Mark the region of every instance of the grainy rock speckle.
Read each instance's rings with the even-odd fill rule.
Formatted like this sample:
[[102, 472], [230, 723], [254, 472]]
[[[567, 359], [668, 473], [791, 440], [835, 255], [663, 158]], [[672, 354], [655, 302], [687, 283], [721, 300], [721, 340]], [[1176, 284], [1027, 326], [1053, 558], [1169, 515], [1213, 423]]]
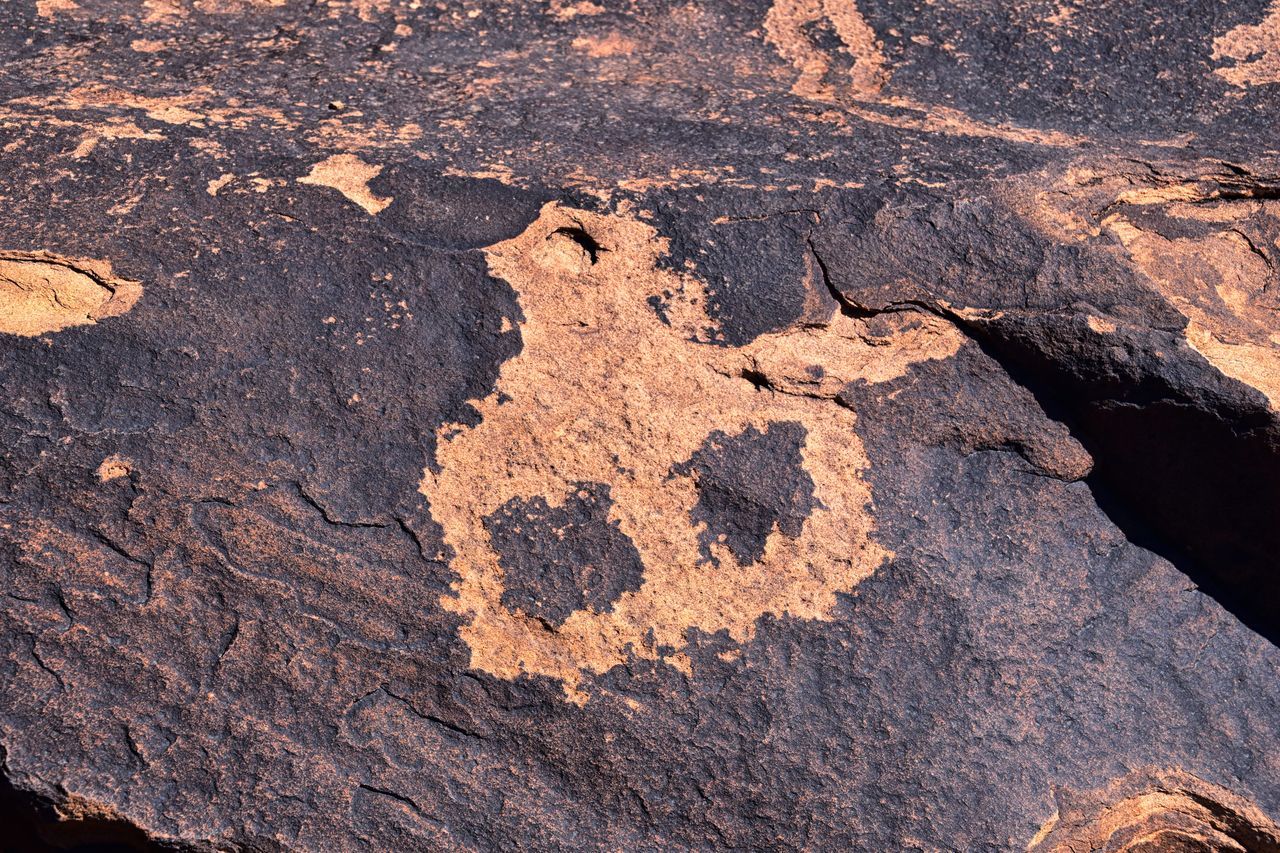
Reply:
[[0, 7], [0, 776], [0, 802], [33, 848], [98, 842], [195, 850], [816, 849], [896, 850], [1280, 850], [1280, 573], [1280, 257], [1280, 4], [1263, 0], [929, 3], [900, 0], [444, 0], [19, 0]]

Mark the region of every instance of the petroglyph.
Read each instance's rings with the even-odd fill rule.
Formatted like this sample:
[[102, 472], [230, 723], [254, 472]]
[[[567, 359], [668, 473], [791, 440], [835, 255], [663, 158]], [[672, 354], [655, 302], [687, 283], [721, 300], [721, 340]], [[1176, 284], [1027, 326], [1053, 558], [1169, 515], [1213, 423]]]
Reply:
[[[935, 318], [908, 314], [888, 336], [872, 336], [863, 322], [837, 313], [830, 320], [761, 336], [744, 348], [710, 345], [715, 333], [703, 285], [696, 278], [658, 268], [667, 246], [650, 226], [622, 215], [599, 215], [548, 204], [525, 233], [486, 249], [490, 271], [517, 290], [523, 351], [503, 364], [494, 392], [474, 404], [481, 418], [478, 425], [445, 424], [439, 431], [435, 464], [426, 471], [420, 487], [444, 533], [458, 580], [442, 606], [467, 617], [460, 634], [471, 649], [471, 666], [506, 679], [532, 673], [560, 679], [569, 698], [584, 703], [583, 679], [635, 658], [661, 660], [688, 671], [684, 650], [691, 629], [747, 641], [762, 615], [830, 619], [837, 592], [849, 591], [890, 555], [871, 538], [871, 495], [861, 476], [868, 463], [855, 429], [856, 415], [834, 399], [852, 381], [882, 382], [903, 375], [913, 362], [950, 357], [963, 341], [953, 326]], [[607, 486], [609, 522], [633, 544], [643, 567], [643, 582], [605, 603], [580, 607], [555, 623], [504, 605], [506, 586], [489, 519], [512, 523], [510, 507], [537, 505], [540, 519], [573, 500], [595, 499]], [[768, 534], [758, 558], [742, 560], [721, 536], [708, 541], [705, 507], [698, 509], [705, 465], [691, 462], [701, 448], [761, 438], [798, 435], [806, 490], [802, 515], [794, 505]], [[812, 290], [825, 294], [812, 257], [807, 268]], [[650, 298], [665, 300], [660, 317]]]
[[143, 292], [140, 283], [114, 278], [109, 262], [66, 258], [44, 252], [0, 251], [0, 333], [30, 337], [58, 331], [74, 326], [91, 325], [104, 318], [123, 314], [130, 310]]
[[[1012, 196], [1021, 213], [1050, 239], [1081, 243], [1104, 236], [1114, 239], [1124, 260], [1188, 320], [1183, 333], [1188, 344], [1220, 372], [1263, 393], [1273, 410], [1280, 411], [1280, 326], [1276, 319], [1280, 306], [1275, 285], [1280, 269], [1280, 206], [1269, 183], [1211, 160], [1195, 165], [1149, 167], [1114, 161], [1083, 159], [1057, 174], [1039, 174]], [[1117, 330], [1114, 322], [1091, 319], [1094, 330], [1109, 335]]]
[[[1167, 234], [1120, 211], [1105, 218], [1103, 226], [1121, 242], [1134, 263], [1189, 321], [1185, 333], [1188, 343], [1221, 372], [1264, 393], [1273, 409], [1280, 410], [1280, 326], [1276, 322], [1276, 302], [1269, 286], [1277, 276], [1274, 266], [1280, 233], [1280, 205], [1273, 201], [1203, 200], [1198, 203], [1174, 202], [1159, 206], [1169, 224]], [[1177, 229], [1187, 224], [1198, 226], [1179, 235]]]
[[95, 472], [100, 482], [106, 482], [128, 476], [132, 471], [132, 463], [127, 459], [117, 454], [112, 454], [104, 459]]
[[37, 0], [36, 5], [37, 16], [44, 18], [52, 18], [61, 13], [66, 13], [79, 11], [79, 5], [73, 0]]
[[1234, 86], [1241, 87], [1271, 83], [1280, 83], [1280, 2], [1272, 2], [1260, 23], [1237, 26], [1213, 41], [1213, 56], [1215, 60], [1231, 59], [1234, 63], [1214, 69], [1215, 73]]
[[370, 191], [367, 183], [381, 173], [382, 166], [369, 165], [353, 154], [341, 154], [332, 156], [314, 165], [308, 175], [298, 179], [299, 183], [328, 187], [337, 190], [371, 215], [375, 215], [390, 205], [393, 199], [389, 197], [379, 197]]
[[[887, 126], [949, 135], [1004, 139], [1020, 143], [1069, 148], [1082, 143], [1082, 137], [1057, 131], [1036, 129], [976, 119], [955, 108], [885, 93], [892, 71], [882, 45], [853, 0], [775, 0], [764, 18], [764, 39], [800, 73], [791, 86], [791, 94], [813, 101], [841, 104], [845, 111], [861, 120]], [[828, 27], [842, 46], [838, 50], [854, 60], [846, 70], [833, 61], [833, 55], [813, 37], [812, 31]]]
[[823, 100], [831, 100], [835, 92], [826, 78], [831, 68], [831, 60], [827, 53], [816, 46], [805, 31], [807, 27], [825, 21], [829, 23], [854, 63], [849, 73], [848, 87], [854, 96], [861, 99], [875, 98], [886, 83], [888, 74], [881, 46], [853, 0], [776, 0], [766, 15], [764, 26], [766, 38], [801, 74], [792, 87], [792, 93], [801, 97]]
[[1050, 817], [1027, 846], [1028, 853], [1068, 853], [1085, 850], [1124, 853], [1151, 853], [1155, 851], [1232, 851], [1275, 850], [1280, 843], [1280, 829], [1254, 803], [1222, 787], [1179, 770], [1138, 771], [1111, 783], [1105, 790], [1078, 795], [1067, 792], [1059, 795], [1065, 808]]

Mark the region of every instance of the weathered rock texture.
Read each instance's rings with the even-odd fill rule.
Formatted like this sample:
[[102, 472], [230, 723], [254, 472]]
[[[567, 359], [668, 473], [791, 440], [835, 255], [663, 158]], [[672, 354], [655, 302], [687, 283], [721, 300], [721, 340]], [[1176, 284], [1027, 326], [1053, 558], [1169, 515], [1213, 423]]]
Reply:
[[760, 1], [22, 0], [0, 6], [0, 752], [4, 802], [51, 845], [99, 840], [200, 850], [1280, 850], [1280, 278], [1280, 5], [1256, 0], [1057, 2]]

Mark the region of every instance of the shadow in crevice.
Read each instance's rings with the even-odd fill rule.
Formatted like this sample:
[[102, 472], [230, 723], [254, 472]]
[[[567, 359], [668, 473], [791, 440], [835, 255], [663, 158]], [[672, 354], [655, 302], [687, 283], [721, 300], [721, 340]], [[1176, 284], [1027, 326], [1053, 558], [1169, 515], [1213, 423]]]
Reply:
[[1280, 434], [1271, 419], [1255, 410], [1238, 411], [1222, 398], [1213, 403], [1179, 393], [1175, 385], [1155, 376], [1152, 384], [1162, 386], [1159, 394], [1150, 395], [1151, 388], [1116, 389], [1113, 378], [1091, 378], [1081, 364], [1059, 365], [1025, 342], [1001, 337], [990, 329], [968, 329], [974, 340], [1020, 384], [1029, 389], [1049, 416], [1066, 424], [1094, 459], [1094, 469], [1086, 481], [1100, 507], [1132, 543], [1163, 556], [1245, 625], [1274, 644], [1280, 645]]
[[1238, 432], [1229, 422], [1190, 405], [1165, 402], [1138, 407], [1091, 405], [1080, 413], [1082, 442], [1095, 458], [1095, 469], [1088, 481], [1099, 504], [1131, 541], [1164, 557], [1189, 576], [1206, 593], [1272, 644], [1280, 644], [1280, 456], [1269, 429]]
[[66, 821], [59, 820], [51, 805], [40, 798], [17, 789], [0, 773], [0, 853], [158, 853], [169, 849], [152, 841], [138, 828], [124, 821], [101, 819]]

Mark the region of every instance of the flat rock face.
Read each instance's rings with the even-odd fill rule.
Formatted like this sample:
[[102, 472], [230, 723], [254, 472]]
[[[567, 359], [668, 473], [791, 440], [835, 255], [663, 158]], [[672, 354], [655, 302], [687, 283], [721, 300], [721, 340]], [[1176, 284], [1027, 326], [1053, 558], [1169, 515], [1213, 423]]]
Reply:
[[26, 0], [0, 5], [0, 685], [0, 766], [11, 799], [40, 810], [53, 843], [110, 838], [196, 850], [800, 849], [917, 850], [1280, 850], [1280, 802], [1280, 152], [1280, 5], [1259, 0], [943, 3], [890, 0], [428, 2], [384, 0]]

